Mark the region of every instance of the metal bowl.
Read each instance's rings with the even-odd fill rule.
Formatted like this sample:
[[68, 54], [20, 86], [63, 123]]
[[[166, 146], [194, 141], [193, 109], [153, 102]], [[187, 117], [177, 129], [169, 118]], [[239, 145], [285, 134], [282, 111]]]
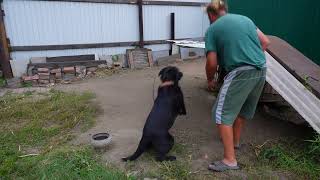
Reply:
[[97, 133], [99, 134], [94, 134], [91, 139], [91, 143], [94, 148], [103, 148], [107, 147], [110, 143], [112, 139], [112, 136], [110, 134], [106, 133]]

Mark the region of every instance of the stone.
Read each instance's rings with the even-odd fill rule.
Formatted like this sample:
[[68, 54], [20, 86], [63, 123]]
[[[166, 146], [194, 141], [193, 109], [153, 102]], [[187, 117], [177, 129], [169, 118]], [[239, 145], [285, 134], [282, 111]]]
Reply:
[[37, 71], [39, 73], [48, 73], [49, 72], [49, 68], [38, 68]]
[[7, 87], [10, 88], [16, 88], [20, 87], [21, 83], [21, 79], [19, 78], [13, 78], [11, 79], [7, 79]]
[[30, 60], [31, 63], [46, 63], [46, 57], [32, 57]]
[[102, 64], [98, 65], [98, 68], [103, 69], [108, 68], [107, 64]]
[[73, 67], [64, 67], [63, 70], [64, 73], [75, 73], [75, 68]]
[[86, 69], [87, 70], [85, 66], [76, 66], [76, 73], [78, 74], [82, 74], [86, 73]]
[[110, 55], [102, 55], [101, 57], [100, 55], [100, 60], [105, 60], [107, 62], [107, 66], [108, 68], [112, 68], [113, 67], [113, 63], [112, 56]]
[[62, 72], [60, 68], [56, 69], [52, 69], [50, 72], [53, 74], [60, 73]]
[[76, 77], [72, 74], [64, 74], [63, 76], [63, 80], [66, 81], [73, 81], [75, 78]]
[[36, 74], [36, 70], [34, 66], [28, 66], [27, 71], [27, 75], [31, 76], [32, 75]]
[[49, 84], [51, 82], [48, 80], [41, 80], [41, 78], [38, 82], [41, 84]]
[[54, 84], [55, 83], [55, 79], [54, 78], [50, 78], [49, 82]]
[[38, 84], [38, 80], [33, 80], [32, 82], [32, 86], [38, 86], [39, 82]]

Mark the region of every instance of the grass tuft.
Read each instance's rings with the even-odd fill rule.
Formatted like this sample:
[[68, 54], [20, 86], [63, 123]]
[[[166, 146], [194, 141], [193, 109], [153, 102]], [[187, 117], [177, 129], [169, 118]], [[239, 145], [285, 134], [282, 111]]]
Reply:
[[303, 178], [312, 179], [316, 179], [320, 177], [320, 135], [316, 135], [314, 140], [303, 141], [299, 140], [290, 141], [282, 142], [277, 142], [272, 145], [265, 147], [262, 151], [259, 156], [262, 161], [266, 162], [275, 168], [284, 170], [289, 171]]
[[[92, 149], [87, 148], [64, 146], [73, 136], [72, 132], [76, 129], [80, 129], [84, 130], [92, 126], [98, 109], [91, 101], [95, 96], [90, 93], [77, 94], [75, 93], [66, 93], [52, 90], [48, 93], [41, 94], [37, 93], [29, 92], [22, 94], [7, 94], [0, 98], [0, 142], [1, 146], [0, 151], [0, 179], [98, 179], [134, 179], [123, 172], [99, 163], [99, 160], [95, 157]], [[21, 155], [29, 155], [31, 154], [37, 154], [34, 156], [21, 157]]]

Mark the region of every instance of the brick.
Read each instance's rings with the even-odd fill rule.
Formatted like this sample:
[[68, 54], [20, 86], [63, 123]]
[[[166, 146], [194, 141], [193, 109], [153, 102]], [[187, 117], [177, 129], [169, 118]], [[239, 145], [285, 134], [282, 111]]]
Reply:
[[43, 73], [48, 73], [49, 71], [49, 69], [47, 68], [38, 68], [37, 71]]
[[39, 74], [39, 79], [44, 80], [49, 80], [50, 79], [50, 75], [43, 75]]
[[58, 69], [53, 69], [50, 71], [52, 74], [61, 73], [62, 72], [60, 68]]
[[64, 67], [63, 70], [64, 73], [74, 73], [75, 71], [74, 67]]
[[87, 68], [87, 71], [91, 72], [95, 72], [97, 69], [97, 67], [89, 67], [91, 68]]
[[54, 75], [56, 79], [61, 79], [62, 77], [62, 73], [61, 72], [59, 73], [55, 73], [55, 75]]
[[32, 80], [39, 80], [39, 75], [37, 74], [33, 76], [32, 75]]
[[49, 73], [38, 73], [39, 76], [49, 76], [51, 74]]
[[26, 81], [32, 81], [32, 76], [22, 76], [22, 80], [25, 82]]

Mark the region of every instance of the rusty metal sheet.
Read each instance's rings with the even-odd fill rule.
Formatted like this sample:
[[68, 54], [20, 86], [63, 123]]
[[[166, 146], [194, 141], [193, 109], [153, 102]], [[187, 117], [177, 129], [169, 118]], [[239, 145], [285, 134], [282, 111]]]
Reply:
[[268, 53], [274, 58], [293, 75], [303, 84], [315, 94], [320, 99], [320, 67], [311, 60], [305, 56], [300, 52], [289, 44], [283, 40], [277, 37], [273, 36], [269, 36], [270, 40], [271, 40], [271, 44], [268, 48]]

